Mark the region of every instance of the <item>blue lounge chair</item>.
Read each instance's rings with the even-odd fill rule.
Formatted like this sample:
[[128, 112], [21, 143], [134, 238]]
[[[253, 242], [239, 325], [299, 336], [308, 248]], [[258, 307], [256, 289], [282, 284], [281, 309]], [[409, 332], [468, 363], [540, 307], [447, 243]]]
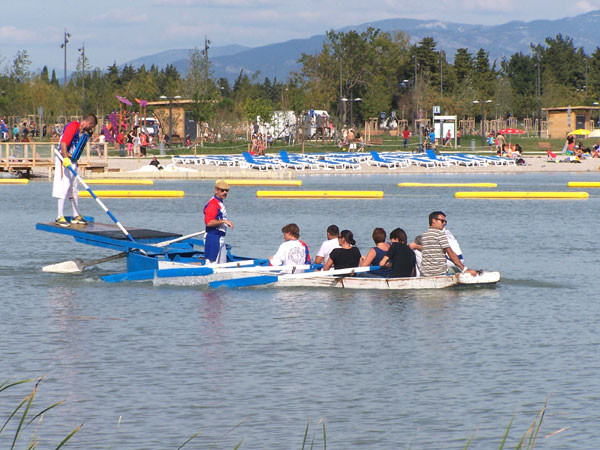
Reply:
[[367, 164], [379, 167], [386, 167], [389, 169], [400, 167], [407, 167], [411, 164], [404, 159], [385, 159], [381, 157], [377, 151], [370, 151], [372, 159], [366, 162]]
[[315, 162], [311, 160], [302, 158], [298, 156], [291, 157], [284, 149], [279, 152], [283, 167], [292, 168], [296, 170], [313, 169], [319, 169], [319, 165]]
[[260, 162], [255, 160], [250, 153], [246, 152], [242, 152], [242, 156], [244, 157], [244, 161], [239, 163], [241, 168], [249, 168], [261, 170], [276, 169], [280, 169], [281, 167], [280, 165], [266, 162]]
[[430, 149], [426, 149], [426, 153], [427, 157], [436, 163], [436, 165], [440, 166], [449, 167], [450, 165], [454, 165], [454, 162], [449, 161], [444, 158], [440, 157], [436, 154], [434, 150]]

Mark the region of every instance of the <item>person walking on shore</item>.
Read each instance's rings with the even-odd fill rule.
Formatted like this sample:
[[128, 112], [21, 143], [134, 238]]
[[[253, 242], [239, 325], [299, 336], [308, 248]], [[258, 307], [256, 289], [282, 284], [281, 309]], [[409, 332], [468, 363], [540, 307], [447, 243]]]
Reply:
[[[78, 211], [78, 182], [75, 174], [68, 170], [69, 165], [77, 172], [77, 160], [71, 161], [71, 158], [84, 132], [85, 133], [92, 134], [94, 128], [97, 124], [97, 118], [93, 113], [84, 117], [81, 122], [75, 121], [69, 123], [64, 129], [59, 142], [60, 152], [62, 156], [62, 162], [55, 154], [55, 167], [53, 189], [53, 197], [58, 198], [58, 215], [55, 223], [66, 228], [72, 224], [77, 224], [86, 225], [87, 222]], [[73, 211], [73, 217], [69, 223], [64, 216], [64, 206], [67, 198], [70, 198]]]

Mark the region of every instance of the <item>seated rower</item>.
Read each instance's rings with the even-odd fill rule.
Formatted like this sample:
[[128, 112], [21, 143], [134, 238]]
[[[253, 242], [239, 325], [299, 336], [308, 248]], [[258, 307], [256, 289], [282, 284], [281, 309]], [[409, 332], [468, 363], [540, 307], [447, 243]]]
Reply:
[[329, 259], [324, 265], [323, 270], [328, 270], [332, 268], [339, 269], [343, 269], [357, 267], [359, 266], [361, 257], [360, 250], [355, 245], [356, 243], [353, 237], [353, 233], [349, 230], [344, 230], [340, 233], [339, 240], [340, 247], [331, 251]]
[[[374, 266], [381, 265], [380, 262], [385, 256], [391, 245], [385, 242], [386, 236], [385, 230], [381, 228], [375, 228], [371, 236], [376, 246], [371, 248], [365, 257], [361, 258], [360, 265], [362, 267]], [[378, 270], [361, 273], [361, 276], [370, 277], [378, 277], [389, 278], [392, 272], [391, 268], [382, 267]]]
[[389, 261], [391, 261], [391, 274], [389, 278], [395, 278], [414, 277], [416, 273], [416, 258], [415, 253], [407, 244], [407, 236], [404, 230], [399, 228], [393, 230], [390, 234], [391, 245], [388, 251], [379, 264], [384, 266]]
[[316, 256], [314, 260], [314, 264], [325, 264], [329, 258], [331, 251], [336, 248], [340, 248], [339, 241], [339, 228], [333, 224], [328, 227], [326, 232], [327, 236], [327, 240], [322, 243]]
[[311, 260], [308, 247], [303, 241], [299, 240], [299, 228], [296, 224], [292, 223], [283, 227], [282, 230], [284, 241], [279, 247], [275, 255], [269, 258], [270, 265], [275, 266], [293, 266], [306, 264], [310, 264]]

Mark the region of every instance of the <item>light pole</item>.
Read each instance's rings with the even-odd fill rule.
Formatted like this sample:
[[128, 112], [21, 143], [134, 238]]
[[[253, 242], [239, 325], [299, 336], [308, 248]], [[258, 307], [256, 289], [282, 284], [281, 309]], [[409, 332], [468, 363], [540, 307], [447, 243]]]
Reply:
[[482, 114], [481, 129], [482, 143], [482, 147], [486, 148], [485, 147], [485, 141], [486, 137], [485, 128], [485, 104], [490, 103], [493, 101], [488, 99], [488, 100], [475, 100], [474, 99], [473, 104], [481, 104]]
[[172, 146], [172, 134], [173, 129], [172, 116], [172, 112], [173, 100], [177, 99], [181, 99], [182, 97], [178, 95], [176, 96], [165, 96], [163, 95], [159, 97], [162, 99], [168, 99], [169, 101], [169, 151], [171, 150]]
[[350, 126], [353, 127], [353, 103], [355, 102], [362, 101], [362, 98], [353, 98], [352, 95], [350, 99], [346, 98], [342, 98], [341, 101], [344, 102], [350, 102]]
[[83, 103], [82, 108], [85, 108], [85, 66], [86, 62], [85, 51], [85, 47], [82, 43], [82, 47], [77, 50], [81, 53], [82, 61], [82, 78], [83, 98]]
[[60, 47], [64, 49], [64, 80], [63, 84], [64, 104], [63, 112], [65, 117], [65, 126], [67, 122], [66, 103], [66, 97], [67, 75], [67, 45], [71, 36], [65, 29], [64, 34], [64, 40]]

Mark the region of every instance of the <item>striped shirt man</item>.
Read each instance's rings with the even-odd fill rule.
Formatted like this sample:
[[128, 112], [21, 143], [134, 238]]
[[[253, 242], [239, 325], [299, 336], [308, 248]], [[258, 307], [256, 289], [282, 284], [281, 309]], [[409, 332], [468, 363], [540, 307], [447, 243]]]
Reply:
[[430, 227], [427, 231], [422, 234], [422, 257], [421, 264], [419, 269], [422, 276], [434, 276], [445, 275], [447, 272], [446, 255], [446, 248], [451, 247], [444, 231], [439, 229]]

